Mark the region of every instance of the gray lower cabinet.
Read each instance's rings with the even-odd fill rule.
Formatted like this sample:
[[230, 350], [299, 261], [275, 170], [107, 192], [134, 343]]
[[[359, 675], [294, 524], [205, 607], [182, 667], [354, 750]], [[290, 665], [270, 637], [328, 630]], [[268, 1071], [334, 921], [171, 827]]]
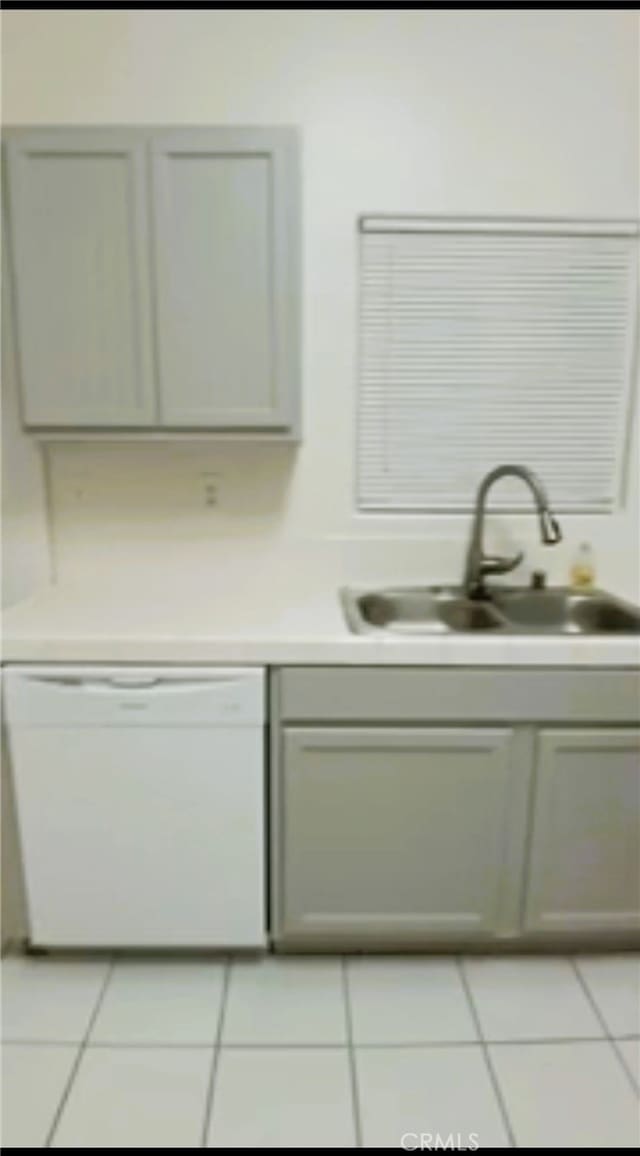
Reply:
[[524, 844], [526, 796], [515, 774], [513, 729], [500, 727], [302, 727], [284, 728], [278, 807], [278, 917], [280, 936], [291, 941], [320, 941], [323, 937], [401, 942], [493, 937], [513, 907], [521, 886], [521, 869], [507, 870], [514, 844]]
[[462, 942], [500, 945], [636, 944], [640, 935], [640, 741], [637, 670], [393, 668], [285, 667], [272, 676], [272, 926], [275, 943], [285, 948], [443, 946]]
[[556, 932], [631, 931], [640, 929], [640, 730], [631, 728], [605, 728], [542, 729], [539, 733], [524, 929], [533, 932]]

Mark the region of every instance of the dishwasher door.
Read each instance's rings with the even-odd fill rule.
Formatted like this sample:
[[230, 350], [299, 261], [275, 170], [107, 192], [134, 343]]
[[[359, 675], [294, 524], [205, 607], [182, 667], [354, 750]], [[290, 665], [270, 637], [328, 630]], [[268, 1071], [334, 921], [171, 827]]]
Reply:
[[6, 680], [6, 710], [27, 893], [30, 941], [41, 946], [258, 947], [266, 942], [264, 860], [264, 672], [259, 669], [51, 667], [9, 668]]

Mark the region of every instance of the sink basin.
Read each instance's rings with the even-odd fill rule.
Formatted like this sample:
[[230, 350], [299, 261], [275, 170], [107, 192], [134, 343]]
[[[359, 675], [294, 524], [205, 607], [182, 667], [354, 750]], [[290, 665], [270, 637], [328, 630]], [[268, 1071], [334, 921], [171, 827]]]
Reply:
[[633, 608], [603, 599], [584, 600], [579, 601], [573, 610], [573, 620], [580, 630], [591, 633], [640, 633], [640, 615]]
[[396, 590], [392, 589], [365, 594], [354, 601], [355, 617], [359, 617], [367, 626], [396, 631], [415, 633], [442, 630], [443, 625], [437, 614], [438, 600], [434, 593], [424, 589], [405, 588]]
[[513, 629], [532, 631], [589, 634], [640, 633], [640, 611], [602, 592], [579, 593], [563, 588], [552, 588], [547, 590], [536, 590], [495, 592], [493, 600], [497, 608]]
[[496, 607], [512, 625], [529, 629], [549, 629], [564, 630], [570, 618], [572, 606], [575, 599], [571, 592], [563, 589], [554, 589], [538, 591], [530, 590], [511, 590], [494, 592], [493, 601]]
[[359, 594], [348, 590], [342, 592], [343, 603], [349, 624], [355, 632], [366, 632], [372, 630], [384, 630], [396, 633], [418, 634], [473, 630], [502, 629], [505, 623], [489, 604], [466, 599], [459, 588], [452, 587], [392, 588]]
[[468, 600], [461, 597], [448, 602], [444, 600], [438, 607], [439, 616], [444, 625], [455, 631], [501, 630], [504, 626], [504, 622], [489, 603]]
[[384, 632], [408, 635], [483, 632], [504, 634], [537, 635], [562, 634], [585, 635], [640, 634], [640, 610], [601, 591], [578, 593], [563, 587], [534, 590], [527, 588], [499, 587], [492, 590], [490, 599], [467, 599], [461, 587], [449, 586], [387, 588], [374, 591], [342, 590], [341, 596], [347, 622], [354, 633]]
[[490, 602], [469, 600], [459, 587], [390, 588], [371, 592], [342, 591], [342, 600], [348, 622], [354, 632], [363, 633], [377, 630], [406, 634], [438, 633], [495, 630], [505, 630], [505, 621]]

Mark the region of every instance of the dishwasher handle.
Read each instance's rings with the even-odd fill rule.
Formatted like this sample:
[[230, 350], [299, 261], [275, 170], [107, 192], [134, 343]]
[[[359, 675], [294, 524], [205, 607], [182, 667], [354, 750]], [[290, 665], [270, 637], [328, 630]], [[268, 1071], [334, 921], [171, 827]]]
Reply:
[[186, 691], [207, 686], [230, 686], [239, 684], [238, 678], [228, 677], [177, 678], [164, 676], [142, 675], [94, 676], [67, 675], [63, 676], [45, 675], [26, 676], [30, 682], [37, 683], [62, 689], [96, 691], [148, 690], [155, 688], [171, 691]]
[[[119, 689], [148, 689], [159, 685], [164, 681], [158, 677], [132, 676], [115, 676], [105, 679], [103, 685]], [[89, 686], [93, 685], [90, 681], [83, 684]]]

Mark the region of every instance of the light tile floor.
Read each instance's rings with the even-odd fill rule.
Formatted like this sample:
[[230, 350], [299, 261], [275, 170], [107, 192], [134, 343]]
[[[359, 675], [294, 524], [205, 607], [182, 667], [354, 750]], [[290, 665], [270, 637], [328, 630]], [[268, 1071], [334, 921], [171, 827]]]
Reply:
[[423, 1132], [460, 1147], [637, 1147], [640, 1143], [640, 955], [565, 957], [299, 957], [229, 960], [125, 958], [11, 957], [3, 961], [2, 1143], [4, 1147], [402, 1147], [403, 1135], [415, 1149]]

